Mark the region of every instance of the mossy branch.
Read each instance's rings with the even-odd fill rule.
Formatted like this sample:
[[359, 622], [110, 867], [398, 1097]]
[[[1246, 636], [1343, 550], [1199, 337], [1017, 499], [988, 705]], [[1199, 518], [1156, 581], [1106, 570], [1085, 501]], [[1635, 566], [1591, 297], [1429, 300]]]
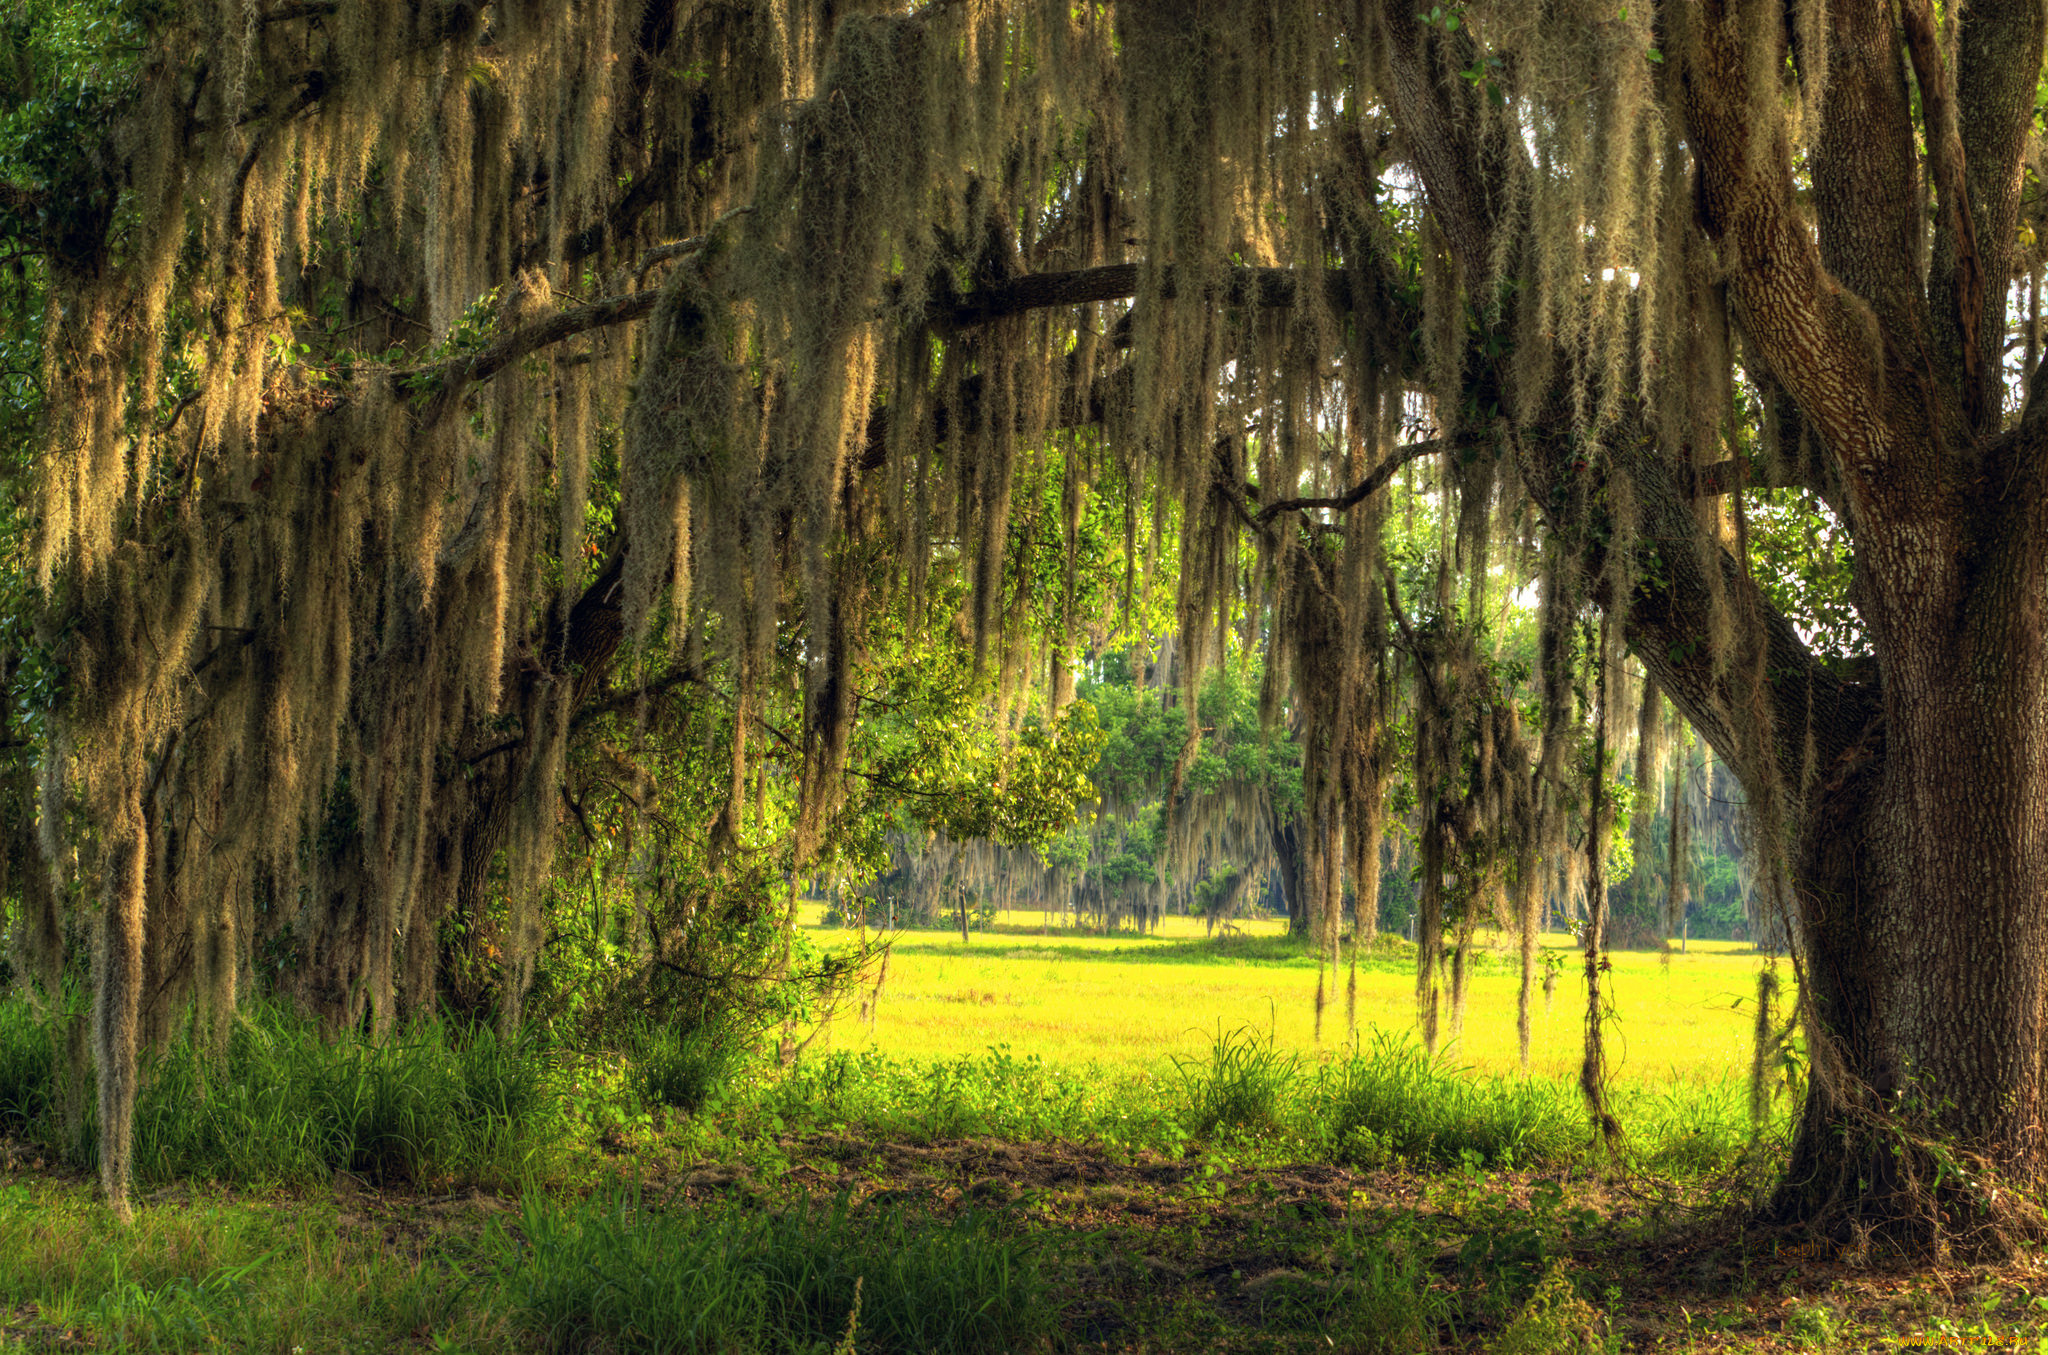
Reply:
[[[939, 328], [964, 328], [1032, 310], [1129, 299], [1139, 291], [1142, 265], [1123, 263], [1069, 271], [1025, 274], [972, 293], [951, 306], [937, 307], [929, 319]], [[1297, 270], [1284, 267], [1236, 268], [1225, 273], [1215, 299], [1222, 305], [1288, 308], [1298, 304], [1300, 278]], [[1332, 271], [1324, 275], [1324, 285], [1332, 308], [1343, 312], [1351, 308], [1350, 280], [1344, 273]], [[1160, 296], [1171, 299], [1178, 293], [1174, 269], [1166, 268], [1161, 279]]]
[[529, 354], [587, 332], [640, 320], [650, 314], [661, 296], [662, 288], [646, 288], [563, 310], [506, 334], [478, 351], [435, 364], [393, 370], [388, 377], [401, 392], [434, 391], [434, 397], [422, 420], [430, 425], [446, 414], [470, 384], [487, 380]]
[[260, 17], [259, 23], [267, 24], [331, 16], [340, 8], [335, 0], [306, 0], [301, 3], [287, 3], [265, 12]]
[[[676, 173], [688, 162], [681, 148], [671, 148], [657, 157], [654, 162], [636, 176], [623, 194], [606, 210], [601, 218], [568, 237], [563, 243], [562, 254], [565, 262], [578, 262], [598, 254], [609, 241], [628, 239], [639, 219], [671, 193]], [[535, 267], [545, 261], [546, 240], [538, 240], [521, 258], [521, 267]], [[644, 256], [639, 273], [644, 274], [647, 260]]]
[[1681, 484], [1691, 498], [1710, 498], [1756, 488], [1795, 488], [1807, 486], [1809, 481], [1788, 464], [1774, 475], [1771, 468], [1747, 457], [1734, 457], [1696, 466], [1681, 464], [1676, 469]]
[[1253, 520], [1253, 526], [1262, 527], [1284, 512], [1329, 509], [1341, 512], [1350, 509], [1387, 484], [1400, 469], [1411, 461], [1446, 450], [1445, 439], [1438, 438], [1419, 441], [1399, 448], [1355, 485], [1341, 495], [1325, 497], [1301, 497], [1276, 501], [1263, 507]]
[[[390, 378], [404, 391], [436, 391], [439, 396], [426, 421], [432, 422], [446, 412], [444, 406], [471, 384], [489, 379], [523, 357], [583, 333], [642, 320], [652, 313], [663, 289], [654, 286], [609, 297], [558, 312], [503, 336], [479, 351], [439, 363], [393, 370]], [[1136, 294], [1139, 265], [1126, 264], [1056, 273], [1029, 274], [983, 290], [953, 305], [935, 304], [929, 317], [935, 325], [963, 328], [1035, 310], [1126, 298]], [[1233, 269], [1219, 299], [1225, 304], [1252, 304], [1283, 308], [1296, 304], [1298, 279], [1293, 270], [1283, 268]], [[650, 251], [645, 261], [649, 265], [699, 249], [704, 241], [694, 238]], [[1289, 501], [1292, 507], [1351, 506], [1377, 486], [1368, 484], [1347, 502]], [[1331, 273], [1324, 280], [1333, 301], [1350, 296], [1345, 276]], [[1389, 475], [1402, 461], [1382, 468]]]

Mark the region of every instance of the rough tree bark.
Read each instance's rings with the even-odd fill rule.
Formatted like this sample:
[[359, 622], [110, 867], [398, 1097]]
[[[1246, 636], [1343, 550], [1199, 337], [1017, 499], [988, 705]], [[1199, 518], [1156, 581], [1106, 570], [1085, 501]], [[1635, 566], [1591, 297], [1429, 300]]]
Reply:
[[1307, 902], [1302, 848], [1300, 841], [1302, 826], [1298, 818], [1289, 818], [1284, 822], [1274, 822], [1270, 830], [1280, 883], [1280, 887], [1287, 912], [1289, 935], [1304, 936], [1308, 934], [1311, 918]]

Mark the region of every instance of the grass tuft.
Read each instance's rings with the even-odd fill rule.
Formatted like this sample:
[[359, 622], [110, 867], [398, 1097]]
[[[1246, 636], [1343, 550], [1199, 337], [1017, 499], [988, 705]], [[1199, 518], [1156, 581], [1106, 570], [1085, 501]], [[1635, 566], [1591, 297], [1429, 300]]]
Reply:
[[717, 1102], [738, 1077], [750, 1057], [746, 1043], [729, 1030], [715, 1027], [688, 1032], [659, 1028], [643, 1033], [634, 1043], [635, 1082], [644, 1101], [694, 1114]]
[[1430, 1055], [1412, 1040], [1382, 1034], [1325, 1071], [1325, 1086], [1317, 1093], [1331, 1150], [1340, 1159], [1367, 1168], [1400, 1163], [1455, 1166], [1468, 1161], [1502, 1167], [1567, 1161], [1587, 1146], [1589, 1130], [1574, 1088], [1558, 1079], [1478, 1075], [1458, 1067], [1442, 1054]]
[[1232, 1130], [1253, 1135], [1282, 1130], [1288, 1101], [1301, 1077], [1301, 1057], [1296, 1053], [1279, 1051], [1270, 1032], [1262, 1033], [1248, 1026], [1226, 1032], [1219, 1026], [1207, 1059], [1174, 1057], [1173, 1066], [1186, 1101], [1186, 1121], [1191, 1133], [1204, 1138]]
[[27, 1001], [18, 998], [0, 1002], [0, 1134], [26, 1134], [43, 1120], [49, 1109], [55, 1073], [54, 1048], [49, 1030], [37, 1020]]

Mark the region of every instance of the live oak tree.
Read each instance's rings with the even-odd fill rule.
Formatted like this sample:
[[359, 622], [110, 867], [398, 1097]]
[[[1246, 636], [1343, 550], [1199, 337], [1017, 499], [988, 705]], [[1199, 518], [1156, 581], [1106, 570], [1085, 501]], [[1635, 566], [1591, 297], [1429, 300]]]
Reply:
[[[2016, 281], [2038, 278], [2030, 179], [2043, 18], [2032, 0], [1650, 4], [1534, 3], [941, 0], [915, 6], [800, 0], [193, 3], [117, 6], [102, 58], [46, 77], [0, 193], [0, 219], [44, 296], [41, 420], [27, 491], [36, 634], [10, 667], [41, 685], [38, 879], [22, 886], [29, 948], [48, 974], [91, 946], [104, 1180], [120, 1203], [137, 1052], [195, 998], [205, 1028], [233, 1009], [256, 947], [290, 916], [302, 999], [380, 1027], [433, 1004], [437, 926], [480, 909], [493, 870], [508, 882], [506, 1015], [515, 1020], [579, 714], [708, 663], [732, 676], [728, 787], [707, 831], [731, 843], [773, 728], [762, 703], [800, 678], [803, 720], [774, 753], [796, 778], [792, 865], [831, 851], [876, 619], [955, 628], [1005, 711], [1067, 706], [1081, 628], [1064, 606], [1033, 619], [1035, 558], [1066, 559], [1093, 486], [1119, 486], [1128, 542], [1175, 550], [1188, 691], [1231, 631], [1270, 638], [1268, 711], [1289, 707], [1303, 750], [1304, 875], [1330, 959], [1341, 897], [1376, 897], [1399, 652], [1413, 675], [1426, 911], [1490, 902], [1523, 922], [1526, 1003], [1545, 873], [1589, 881], [1587, 1097], [1606, 1132], [1600, 960], [1612, 774], [1644, 705], [1668, 698], [1744, 784], [1750, 835], [1796, 932], [1814, 1075], [1779, 1207], [1790, 1217], [1940, 1226], [1945, 1190], [2040, 1179], [2047, 851], [2038, 306], [2009, 350]], [[1803, 487], [1853, 544], [1852, 599], [1868, 655], [1825, 662], [1752, 576], [1745, 494], [1762, 484]], [[1500, 550], [1516, 545], [1542, 577], [1535, 729], [1452, 617], [1481, 615]], [[1429, 615], [1410, 616], [1381, 551], [1389, 481], [1420, 457], [1437, 460], [1443, 561]], [[592, 531], [592, 475], [617, 477], [618, 511]], [[75, 10], [24, 8], [17, 23], [76, 23]], [[1660, 698], [1631, 690], [1622, 654], [1648, 669]], [[321, 836], [345, 788], [353, 831]], [[1018, 514], [1056, 481], [1059, 512]]]

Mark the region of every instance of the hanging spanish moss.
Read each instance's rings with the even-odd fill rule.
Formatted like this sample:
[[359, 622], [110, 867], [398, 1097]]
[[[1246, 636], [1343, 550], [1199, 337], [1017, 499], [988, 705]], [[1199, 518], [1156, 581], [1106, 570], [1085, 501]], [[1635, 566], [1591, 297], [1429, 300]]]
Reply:
[[[291, 953], [278, 986], [337, 1028], [434, 1010], [442, 922], [490, 919], [504, 962], [496, 1018], [516, 1023], [543, 930], [536, 903], [561, 828], [563, 759], [621, 671], [730, 672], [729, 789], [707, 833], [724, 861], [764, 819], [770, 761], [795, 784], [791, 878], [837, 851], [868, 634], [881, 616], [970, 650], [1006, 733], [1069, 705], [1086, 647], [1073, 556], [1090, 506], [1120, 498], [1127, 598], [1163, 577], [1177, 590], [1171, 673], [1187, 723], [1158, 890], [1245, 889], [1273, 860], [1271, 813], [1251, 793], [1188, 800], [1203, 675], [1264, 636], [1267, 721], [1290, 720], [1304, 752], [1300, 880], [1319, 958], [1317, 1032], [1340, 984], [1343, 900], [1356, 899], [1345, 1022], [1355, 1024], [1356, 952], [1373, 930], [1403, 685], [1411, 695], [1422, 875], [1417, 1017], [1432, 1048], [1461, 1027], [1475, 929], [1496, 920], [1522, 933], [1524, 1061], [1537, 928], [1554, 883], [1586, 900], [1589, 1098], [1602, 1122], [1598, 959], [1626, 620], [1646, 540], [1713, 597], [1705, 667], [1748, 676], [1749, 767], [1773, 727], [1754, 594], [1723, 566], [1740, 524], [1708, 498], [1673, 508], [1638, 484], [1633, 457], [1661, 440], [1698, 469], [1720, 460], [1736, 372], [1716, 263], [1693, 221], [1648, 6], [1506, 0], [1463, 7], [1463, 28], [1396, 23], [1348, 5], [777, 0], [292, 6], [262, 17], [226, 0], [170, 18], [113, 143], [125, 161], [133, 239], [60, 265], [49, 325], [36, 565], [69, 681], [43, 756], [40, 829], [53, 880], [76, 868], [91, 923], [104, 1188], [121, 1209], [139, 1049], [188, 1021], [214, 1041], [252, 986], [258, 946]], [[1435, 214], [1411, 256], [1390, 238], [1378, 197], [1402, 150], [1394, 110], [1455, 95], [1455, 125], [1505, 168], [1483, 211]], [[1515, 546], [1541, 571], [1540, 733], [1531, 734], [1481, 627]], [[899, 845], [899, 868], [959, 901], [1014, 875], [1076, 900], [1091, 886], [1031, 876], [968, 843]], [[1408, 464], [1433, 471], [1424, 507], [1439, 523], [1434, 579], [1403, 582], [1387, 552], [1388, 487]], [[1765, 791], [1751, 812], [1774, 861], [1792, 799]], [[1552, 539], [1531, 555], [1523, 483], [1536, 471]], [[1655, 783], [1655, 694], [1644, 695], [1637, 784]], [[587, 502], [604, 458], [617, 458], [617, 514]], [[800, 687], [800, 728], [771, 728], [763, 711]], [[1607, 610], [1599, 643], [1575, 641], [1591, 605]], [[49, 918], [29, 929], [50, 973]], [[1700, 715], [1698, 685], [1667, 696]]]

